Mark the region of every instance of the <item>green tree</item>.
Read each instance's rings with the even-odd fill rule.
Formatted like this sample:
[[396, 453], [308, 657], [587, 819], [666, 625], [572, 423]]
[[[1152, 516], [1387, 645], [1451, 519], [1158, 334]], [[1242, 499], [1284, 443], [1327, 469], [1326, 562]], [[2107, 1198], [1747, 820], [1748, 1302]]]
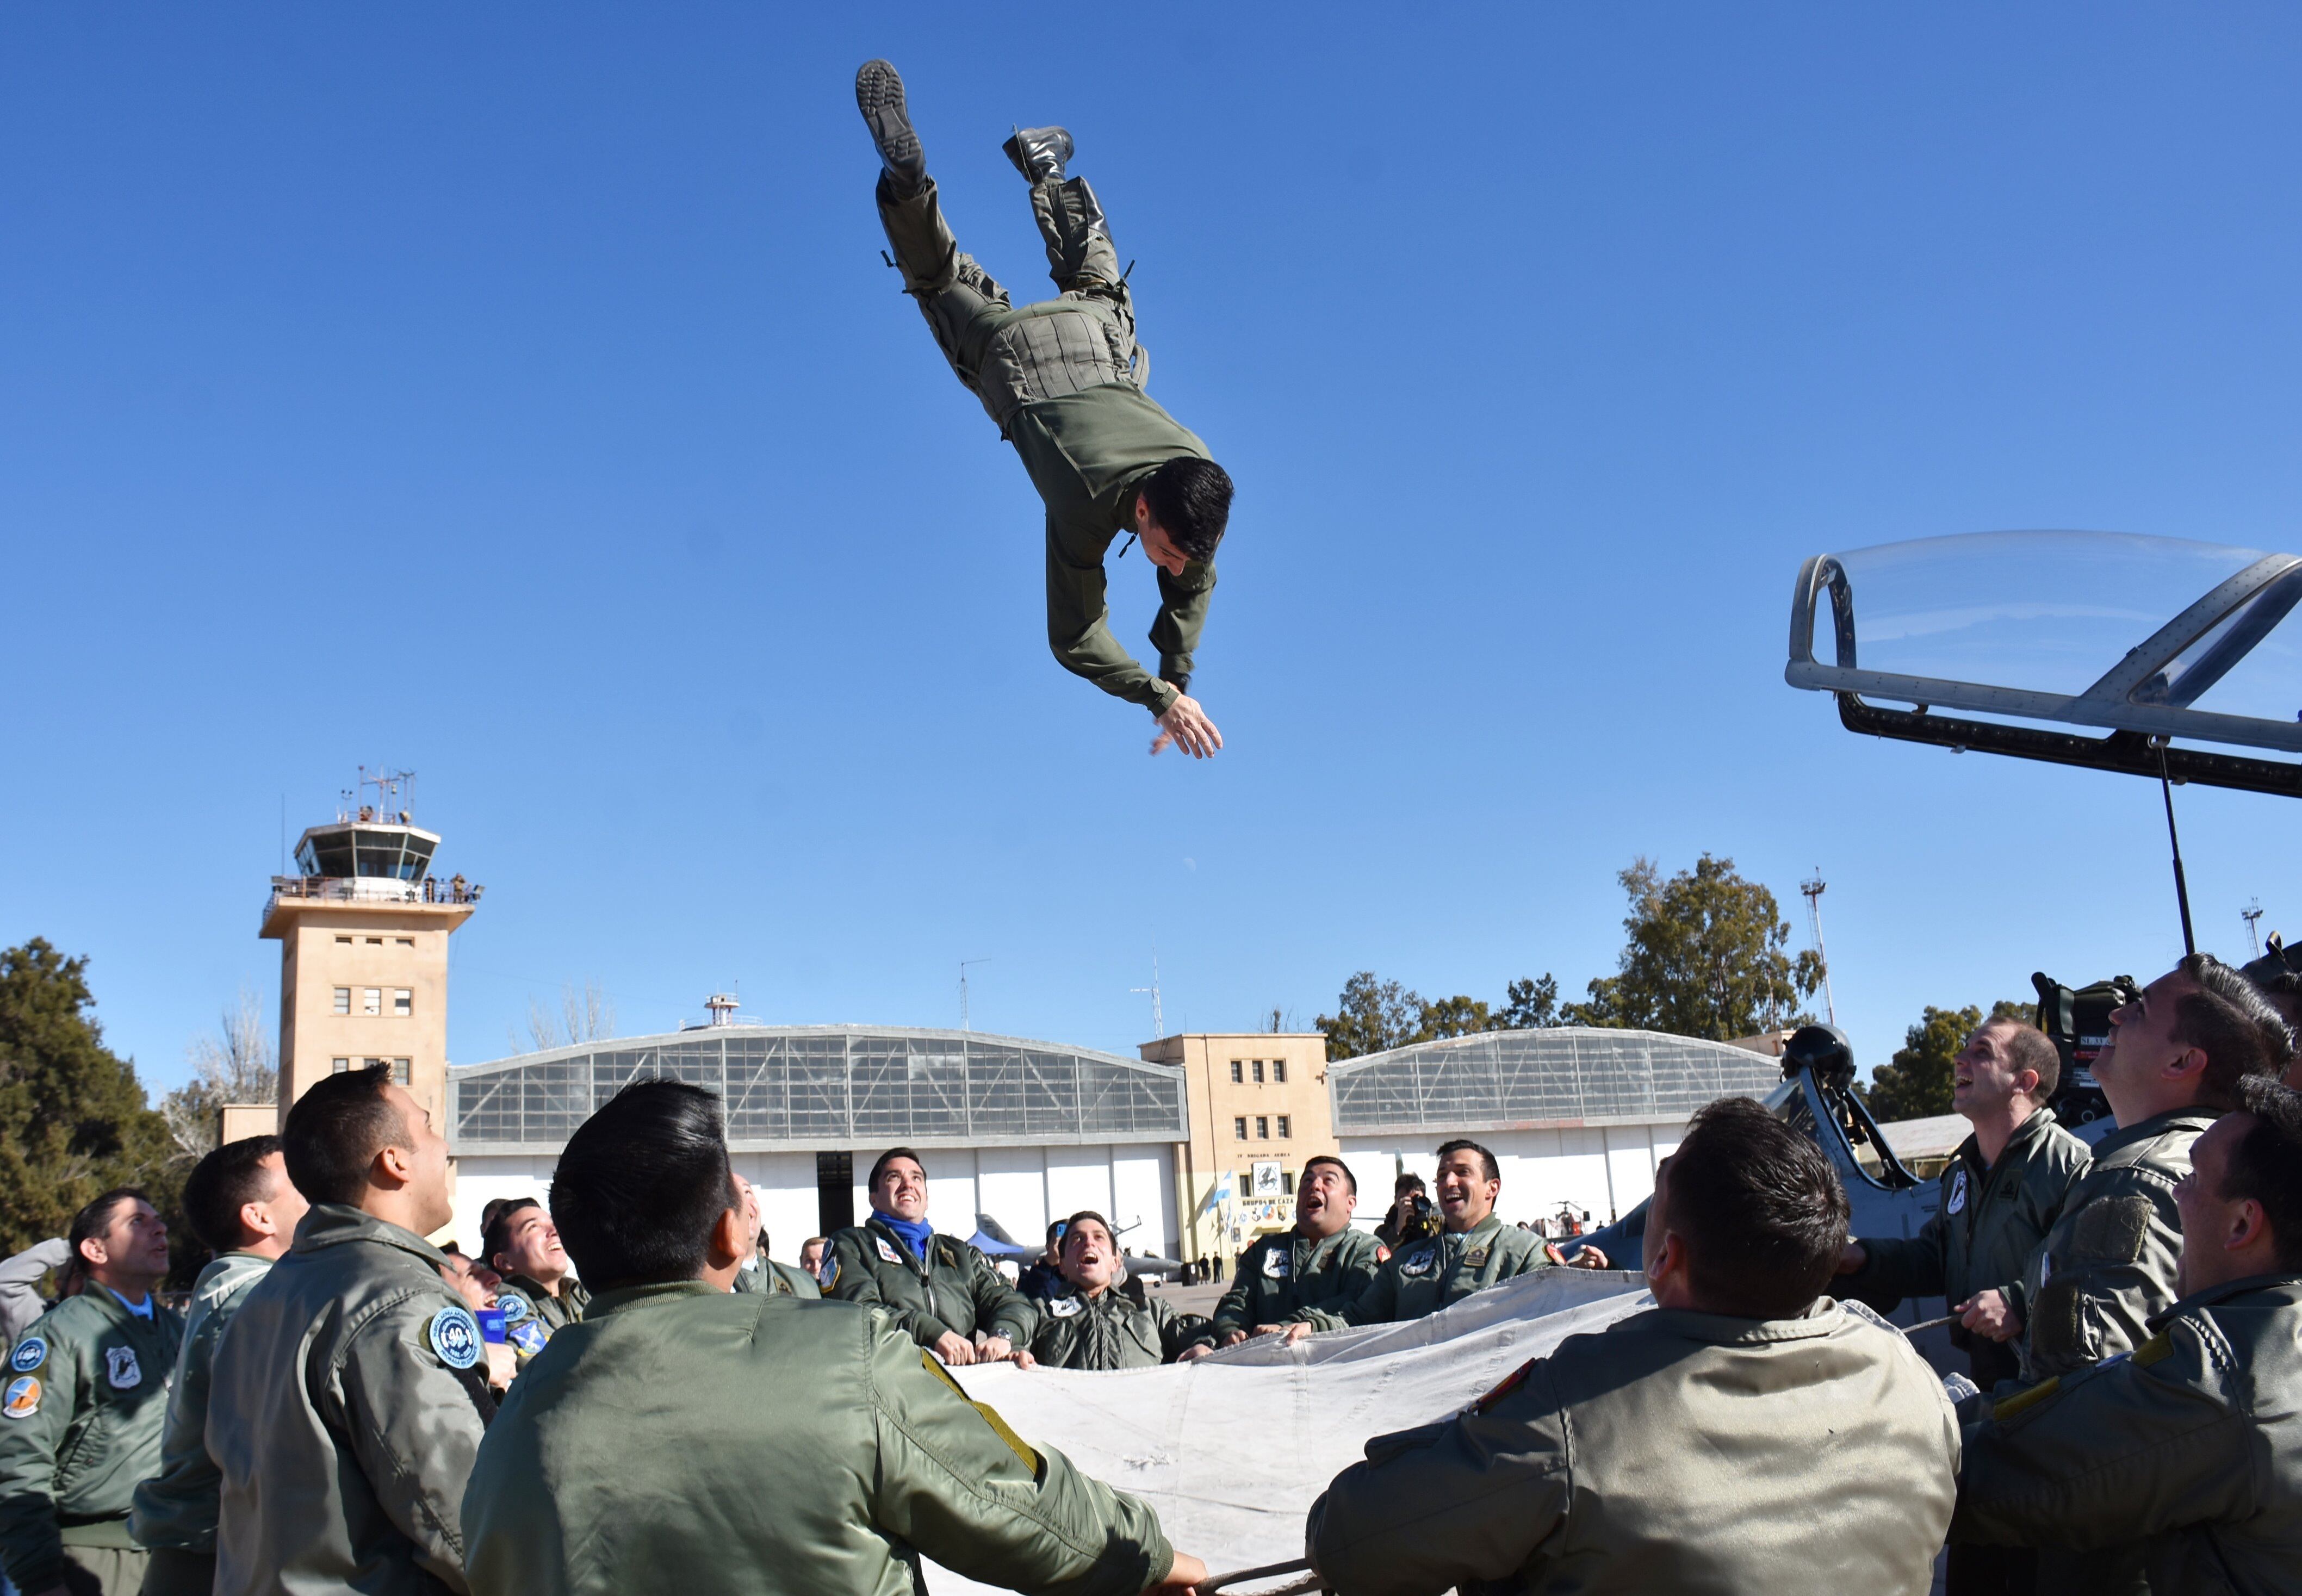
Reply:
[[[1905, 1046], [1895, 1053], [1888, 1063], [1873, 1068], [1871, 1084], [1857, 1088], [1875, 1118], [1884, 1123], [1952, 1113], [1954, 1057], [1987, 1016], [1976, 1004], [1951, 1010], [1928, 1004], [1920, 1021], [1906, 1029]], [[2035, 1005], [2012, 999], [1994, 1003], [1987, 1019], [2013, 1019], [2024, 1024], [2035, 1023]]]
[[1423, 1004], [1417, 1032], [1412, 1040], [1422, 1041], [1459, 1037], [1496, 1029], [1489, 1004], [1461, 994], [1451, 997]]
[[[21, 946], [0, 951], [0, 1255], [16, 1252], [44, 1238], [63, 1234], [72, 1215], [103, 1189], [120, 1184], [169, 1186], [175, 1148], [165, 1118], [149, 1107], [131, 1064], [105, 1047], [99, 1027], [88, 1012], [94, 1002], [85, 979], [86, 959], [68, 959], [37, 937]], [[174, 1207], [174, 1191], [154, 1189], [164, 1214]]]
[[1326, 1037], [1329, 1059], [1340, 1060], [1385, 1051], [1422, 1038], [1425, 1000], [1395, 980], [1381, 980], [1370, 970], [1362, 970], [1348, 978], [1340, 995], [1336, 1015], [1318, 1015], [1314, 1023]]
[[1814, 952], [1788, 954], [1789, 925], [1780, 919], [1777, 901], [1763, 885], [1740, 878], [1731, 861], [1703, 854], [1693, 868], [1663, 881], [1652, 861], [1640, 857], [1618, 876], [1632, 907], [1624, 922], [1627, 937], [1616, 975], [1592, 980], [1587, 1002], [1565, 1005], [1564, 1017], [1571, 1024], [1636, 1029], [1726, 1041], [1806, 1021], [1798, 1004], [1821, 983], [1821, 962]]
[[1548, 971], [1536, 979], [1509, 981], [1504, 1004], [1492, 1016], [1490, 1029], [1544, 1029], [1557, 1026], [1562, 1021], [1558, 1004], [1558, 983]]

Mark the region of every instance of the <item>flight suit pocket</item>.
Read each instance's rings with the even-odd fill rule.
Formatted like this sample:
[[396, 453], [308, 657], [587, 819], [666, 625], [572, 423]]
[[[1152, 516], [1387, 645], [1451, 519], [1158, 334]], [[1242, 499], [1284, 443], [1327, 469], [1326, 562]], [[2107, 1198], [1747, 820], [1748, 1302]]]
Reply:
[[2140, 1257], [2155, 1208], [2147, 1197], [2138, 1196], [2103, 1199], [2089, 1205], [2080, 1213], [2073, 1227], [2069, 1251], [2073, 1260], [2082, 1259], [2117, 1264], [2132, 1263]]
[[2081, 1357], [2085, 1354], [2082, 1303], [2079, 1280], [2057, 1279], [2050, 1281], [2035, 1298], [2029, 1332], [2033, 1352], [2041, 1357], [2061, 1358]]

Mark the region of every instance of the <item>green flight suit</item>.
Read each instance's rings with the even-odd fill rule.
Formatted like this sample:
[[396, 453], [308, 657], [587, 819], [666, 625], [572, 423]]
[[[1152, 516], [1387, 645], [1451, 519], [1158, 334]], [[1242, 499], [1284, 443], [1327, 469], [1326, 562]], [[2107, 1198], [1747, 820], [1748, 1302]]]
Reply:
[[[1975, 1136], [1967, 1137], [1939, 1176], [1940, 1199], [1937, 1212], [1912, 1238], [1860, 1238], [1868, 1256], [1863, 1269], [1838, 1277], [1839, 1294], [1945, 1298], [1953, 1305], [1984, 1290], [1997, 1289], [2012, 1302], [2019, 1298], [2019, 1282], [2030, 1256], [2060, 1216], [2068, 1195], [2089, 1160], [2090, 1149], [2041, 1108], [2018, 1126], [1995, 1163], [1985, 1164]], [[2000, 1344], [1953, 1325], [1950, 1339], [1968, 1352], [1976, 1380], [1986, 1390], [2018, 1373], [2018, 1356]]]
[[865, 1224], [839, 1231], [831, 1239], [832, 1276], [824, 1291], [832, 1298], [881, 1306], [922, 1347], [931, 1348], [946, 1331], [970, 1340], [976, 1334], [1004, 1337], [1017, 1348], [1029, 1346], [1037, 1318], [1031, 1307], [970, 1243], [938, 1233], [929, 1235], [926, 1262], [914, 1256], [904, 1239], [876, 1216]]
[[1174, 1557], [1148, 1507], [1081, 1474], [1058, 1451], [1034, 1452], [987, 1408], [978, 1407], [884, 1313], [777, 1293], [730, 1294], [691, 1281], [609, 1291], [515, 1383], [479, 1454], [462, 1507], [474, 1596], [915, 1596], [922, 1556], [980, 1583], [1071, 1596], [1134, 1596], [1168, 1573]]
[[204, 1266], [197, 1279], [168, 1404], [159, 1470], [135, 1488], [129, 1527], [136, 1542], [154, 1552], [157, 1579], [147, 1578], [147, 1590], [159, 1596], [155, 1583], [172, 1591], [212, 1589], [221, 1477], [206, 1448], [206, 1430], [215, 1349], [243, 1298], [273, 1266], [271, 1258], [237, 1249], [222, 1255]]
[[1195, 1315], [1180, 1316], [1168, 1302], [1148, 1295], [1141, 1305], [1115, 1287], [1091, 1297], [1074, 1289], [1043, 1300], [1030, 1351], [1038, 1362], [1052, 1367], [1081, 1370], [1111, 1370], [1154, 1366], [1175, 1361], [1181, 1352], [1195, 1345], [1214, 1343], [1207, 1321]]
[[1372, 1235], [1348, 1224], [1330, 1238], [1313, 1238], [1294, 1230], [1259, 1239], [1239, 1256], [1232, 1281], [1212, 1316], [1216, 1341], [1233, 1330], [1251, 1335], [1256, 1326], [1308, 1320], [1309, 1311], [1338, 1317], [1366, 1288], [1381, 1267], [1378, 1243]]
[[222, 1474], [215, 1596], [340, 1596], [349, 1587], [366, 1596], [407, 1596], [466, 1590], [459, 1507], [472, 1459], [495, 1405], [485, 1385], [484, 1350], [476, 1318], [439, 1274], [446, 1256], [412, 1232], [343, 1205], [316, 1204], [298, 1225], [291, 1248], [241, 1300], [214, 1360], [207, 1447]]
[[818, 1282], [802, 1270], [760, 1256], [738, 1270], [734, 1288], [735, 1292], [748, 1294], [777, 1294], [818, 1300], [822, 1294]]
[[1997, 1403], [1991, 1416], [1966, 1429], [1964, 1468], [1952, 1538], [2084, 1550], [2118, 1546], [2141, 1535], [2150, 1588], [2156, 1592], [2292, 1592], [2302, 1581], [2302, 1274], [2282, 1273], [2235, 1281], [2190, 1295], [2154, 1318], [2155, 1333], [2138, 1348]]
[[182, 1338], [182, 1320], [152, 1298], [150, 1318], [134, 1314], [110, 1289], [92, 1281], [36, 1321], [12, 1349], [0, 1409], [0, 1562], [20, 1592], [38, 1592], [65, 1582], [112, 1596], [134, 1592], [142, 1579], [145, 1558], [128, 1533], [134, 1487], [160, 1468], [168, 1392]]
[[1322, 1330], [1415, 1320], [1431, 1315], [1482, 1289], [1550, 1265], [1542, 1237], [1502, 1223], [1492, 1214], [1467, 1232], [1447, 1232], [1402, 1247], [1382, 1264], [1363, 1292], [1339, 1314], [1315, 1308], [1299, 1308], [1295, 1318]]
[[1450, 1586], [1534, 1593], [1695, 1592], [1773, 1596], [1925, 1596], [1953, 1504], [1961, 1443], [1956, 1417], [1936, 1376], [1902, 1335], [1824, 1298], [1800, 1317], [1773, 1322], [1658, 1308], [1565, 1341], [1548, 1357], [1533, 1360], [1462, 1415], [1367, 1442], [1366, 1459], [1340, 1473], [1310, 1511], [1306, 1541], [1315, 1566], [1339, 1596], [1430, 1596]]
[[506, 1340], [513, 1348], [518, 1368], [524, 1368], [561, 1326], [578, 1321], [590, 1299], [588, 1289], [574, 1275], [562, 1277], [558, 1296], [532, 1278], [516, 1273], [506, 1277], [498, 1293], [498, 1307], [506, 1314]]
[[911, 199], [895, 199], [884, 181], [878, 191], [879, 214], [908, 293], [917, 300], [951, 365], [1016, 449], [1046, 507], [1047, 635], [1051, 648], [1063, 667], [1116, 696], [1162, 715], [1187, 688], [1216, 577], [1212, 563], [1191, 560], [1180, 575], [1155, 571], [1161, 601], [1148, 638], [1160, 657], [1155, 676], [1137, 662], [1109, 631], [1104, 560], [1121, 531], [1130, 531], [1137, 492], [1156, 466], [1179, 455], [1209, 458], [1206, 447], [1143, 391], [1148, 360], [1135, 340], [1132, 304], [1098, 206], [1083, 180], [1035, 185], [1033, 201], [1060, 298], [1016, 309], [1004, 289], [955, 245], [932, 181]]

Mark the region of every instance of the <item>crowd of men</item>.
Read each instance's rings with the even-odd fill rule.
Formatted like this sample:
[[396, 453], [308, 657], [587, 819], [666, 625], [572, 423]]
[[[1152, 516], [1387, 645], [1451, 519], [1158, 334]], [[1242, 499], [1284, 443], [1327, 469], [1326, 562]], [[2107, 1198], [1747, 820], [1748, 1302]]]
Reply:
[[[292, 1106], [281, 1136], [230, 1143], [200, 1161], [183, 1190], [183, 1213], [212, 1252], [181, 1320], [155, 1295], [170, 1265], [166, 1226], [139, 1193], [105, 1192], [55, 1242], [0, 1270], [0, 1314], [22, 1312], [36, 1263], [64, 1273], [61, 1299], [13, 1335], [0, 1420], [0, 1562], [22, 1596], [199, 1592], [901, 1592], [928, 1558], [979, 1583], [1073, 1596], [1179, 1595], [1208, 1576], [1145, 1504], [1019, 1434], [945, 1371], [990, 1360], [1096, 1371], [1194, 1361], [1243, 1340], [1413, 1318], [1565, 1257], [1540, 1237], [1498, 1222], [1495, 1159], [1467, 1140], [1441, 1147], [1432, 1203], [1391, 1210], [1387, 1240], [1355, 1226], [1356, 1181], [1340, 1159], [1308, 1161], [1291, 1230], [1248, 1248], [1211, 1319], [1180, 1314], [1130, 1277], [1110, 1222], [1087, 1211], [1051, 1227], [1050, 1254], [1013, 1285], [974, 1247], [932, 1227], [924, 1160], [899, 1147], [870, 1170], [869, 1221], [808, 1245], [802, 1269], [765, 1259], [757, 1197], [730, 1167], [718, 1099], [674, 1080], [629, 1086], [570, 1138], [547, 1196], [490, 1205], [477, 1257], [425, 1241], [450, 1222], [446, 1144], [417, 1102], [380, 1069], [326, 1077]], [[1947, 1540], [1953, 1591], [2281, 1591], [2302, 1574], [2302, 1095], [2290, 1087], [2297, 991], [2194, 956], [2119, 1011], [2094, 1071], [2117, 1125], [2091, 1152], [2047, 1113], [2061, 1057], [2041, 1033], [2011, 1020], [1986, 1022], [1957, 1055], [1954, 1105], [1974, 1129], [1943, 1173], [1939, 1212], [1914, 1238], [1852, 1238], [1839, 1176], [1811, 1138], [1747, 1098], [1707, 1107], [1659, 1171], [1639, 1259], [1656, 1306], [1532, 1361], [1464, 1413], [1370, 1442], [1310, 1508], [1305, 1546], [1325, 1587], [1352, 1596], [1484, 1590], [1922, 1592]], [[1947, 1296], [1976, 1379], [1951, 1390], [1862, 1298]]]

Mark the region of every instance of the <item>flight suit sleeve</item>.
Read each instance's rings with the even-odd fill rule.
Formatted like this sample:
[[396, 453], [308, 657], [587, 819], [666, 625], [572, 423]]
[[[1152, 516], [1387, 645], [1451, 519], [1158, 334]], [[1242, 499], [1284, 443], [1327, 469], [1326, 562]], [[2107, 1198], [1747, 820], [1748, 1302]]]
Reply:
[[2186, 1525], [2237, 1521], [2261, 1510], [2242, 1412], [2228, 1388], [2235, 1360], [2193, 1322], [2180, 1319], [2126, 1357], [2047, 1382], [1995, 1405], [1991, 1416], [1966, 1427], [1957, 1506], [1950, 1531], [1951, 1540], [2088, 1550], [2121, 1544]]
[[1029, 1347], [1038, 1320], [1037, 1313], [1021, 1293], [1010, 1287], [981, 1254], [970, 1247], [971, 1294], [976, 1306], [976, 1327], [985, 1334], [1003, 1337], [1018, 1348]]
[[1251, 1332], [1255, 1323], [1251, 1315], [1256, 1280], [1261, 1266], [1263, 1250], [1267, 1244], [1258, 1243], [1238, 1256], [1232, 1279], [1212, 1315], [1212, 1332], [1217, 1339], [1235, 1330], [1243, 1334]]
[[[1060, 664], [1115, 696], [1143, 706], [1155, 715], [1164, 714], [1180, 694], [1176, 687], [1152, 676], [1121, 646], [1108, 627], [1105, 573], [1100, 554], [1084, 564], [1064, 552], [1063, 529], [1051, 514], [1046, 545], [1047, 624], [1049, 645]], [[1189, 641], [1195, 643], [1198, 627], [1196, 621], [1189, 626]], [[1176, 641], [1184, 642], [1180, 622], [1175, 627]], [[1198, 605], [1199, 620], [1204, 620], [1204, 599]]]
[[1340, 1327], [1343, 1315], [1371, 1285], [1382, 1266], [1376, 1246], [1370, 1238], [1364, 1246], [1348, 1246], [1348, 1250], [1338, 1248], [1326, 1290], [1321, 1297], [1303, 1298], [1290, 1320], [1313, 1323], [1318, 1329]]
[[1518, 1231], [1514, 1229], [1507, 1233], [1517, 1239], [1509, 1243], [1510, 1251], [1500, 1260], [1491, 1280], [1485, 1283], [1491, 1285], [1553, 1266], [1541, 1239], [1529, 1232]]
[[64, 1564], [54, 1497], [58, 1451], [90, 1381], [83, 1348], [48, 1334], [46, 1321], [36, 1323], [19, 1348], [37, 1337], [46, 1348], [46, 1357], [28, 1369], [19, 1369], [12, 1355], [5, 1377], [8, 1400], [0, 1418], [0, 1561], [19, 1592], [40, 1592], [62, 1582]]
[[2034, 1255], [2029, 1278], [2046, 1269], [2046, 1279], [2025, 1295], [2028, 1369], [2042, 1375], [2074, 1371], [2140, 1344], [2147, 1336], [2147, 1320], [2173, 1303], [2181, 1232], [2171, 1180], [2152, 1172], [2136, 1170], [2129, 1180], [2093, 1196], [2071, 1223], [2059, 1254]]
[[1033, 1450], [990, 1409], [970, 1402], [954, 1381], [898, 1335], [882, 1332], [874, 1338], [870, 1362], [879, 1463], [871, 1486], [874, 1525], [965, 1578], [982, 1583], [1057, 1596], [1132, 1596], [1164, 1578], [1173, 1564], [1172, 1552], [1150, 1507], [1080, 1472], [1060, 1452]]
[[1157, 582], [1162, 601], [1149, 634], [1149, 641], [1160, 655], [1159, 678], [1181, 692], [1187, 691], [1195, 668], [1195, 651], [1209, 609], [1217, 575], [1212, 564], [1192, 560], [1179, 575], [1157, 568]]
[[1858, 1238], [1867, 1256], [1864, 1266], [1837, 1279], [1848, 1290], [1833, 1295], [1851, 1295], [1856, 1291], [1880, 1296], [1924, 1297], [1941, 1295], [1945, 1290], [1946, 1217], [1939, 1211], [1910, 1238]]
[[1306, 1550], [1328, 1589], [1345, 1596], [1413, 1596], [1508, 1579], [1526, 1566], [1566, 1517], [1573, 1484], [1564, 1424], [1547, 1362], [1537, 1359], [1470, 1411], [1453, 1419], [1369, 1441], [1365, 1459], [1339, 1474], [1312, 1508], [1306, 1523]]
[[881, 1291], [876, 1271], [860, 1239], [861, 1231], [842, 1231], [831, 1242], [836, 1271], [829, 1294], [835, 1299], [856, 1302], [880, 1309], [920, 1347], [931, 1348], [942, 1336], [954, 1331], [931, 1314], [886, 1301]]
[[71, 1259], [71, 1247], [63, 1238], [51, 1238], [0, 1262], [0, 1340], [12, 1345], [23, 1331], [45, 1314], [47, 1306], [38, 1294], [38, 1282], [51, 1271], [60, 1269]]
[[485, 1393], [481, 1367], [461, 1372], [448, 1365], [431, 1344], [428, 1327], [446, 1302], [417, 1295], [379, 1313], [350, 1340], [335, 1379], [343, 1432], [383, 1512], [414, 1546], [416, 1562], [457, 1592], [466, 1592], [461, 1504], [493, 1404]]
[[1217, 1340], [1211, 1322], [1196, 1315], [1179, 1315], [1165, 1300], [1151, 1298], [1151, 1308], [1159, 1330], [1164, 1362], [1175, 1363], [1183, 1352], [1199, 1344], [1213, 1347]]

